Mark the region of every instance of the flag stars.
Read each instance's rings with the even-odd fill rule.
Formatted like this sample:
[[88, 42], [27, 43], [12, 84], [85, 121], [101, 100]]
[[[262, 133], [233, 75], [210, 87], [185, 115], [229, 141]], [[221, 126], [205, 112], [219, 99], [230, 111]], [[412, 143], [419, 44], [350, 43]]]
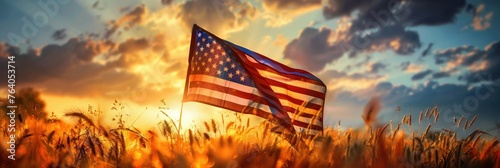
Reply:
[[222, 60], [218, 62], [220, 63], [218, 64], [223, 65], [224, 62]]
[[217, 74], [220, 75], [221, 75], [221, 71], [219, 70], [217, 70]]
[[208, 36], [209, 39], [212, 39], [212, 36]]
[[226, 52], [224, 50], [222, 53], [223, 56], [226, 56]]
[[230, 57], [226, 58], [226, 62], [230, 62], [232, 60], [229, 58]]
[[232, 78], [233, 76], [232, 72], [231, 74], [230, 72], [228, 75], [229, 78]]
[[205, 45], [208, 49], [210, 47], [210, 43], [208, 43]]
[[237, 66], [234, 64], [235, 63], [231, 64], [231, 68], [233, 68], [233, 69]]
[[224, 71], [227, 72], [228, 72], [229, 68], [228, 67], [224, 67]]
[[213, 69], [214, 67], [214, 70], [217, 66], [217, 64], [215, 62], [212, 66]]
[[205, 42], [207, 40], [204, 38], [202, 38], [202, 42]]
[[203, 51], [205, 49], [202, 47], [201, 46], [200, 51]]
[[215, 51], [213, 48], [209, 51], [212, 53], [216, 52]]
[[244, 81], [245, 79], [244, 75], [243, 77], [242, 75], [240, 78], [240, 81]]
[[208, 62], [212, 62], [212, 58], [210, 58], [209, 57]]
[[200, 46], [200, 42], [199, 43], [198, 41], [197, 46]]
[[215, 54], [215, 59], [218, 59], [219, 58], [219, 54]]
[[201, 37], [202, 34], [200, 33], [198, 33], [198, 37]]
[[209, 72], [210, 68], [206, 67], [205, 70], [205, 72]]
[[207, 51], [206, 53], [205, 51], [204, 56], [207, 57], [208, 55]]
[[214, 45], [217, 44], [216, 40], [213, 40], [212, 44]]
[[236, 69], [236, 74], [239, 75], [241, 74], [239, 73], [241, 73], [239, 69], [237, 71]]
[[202, 66], [205, 66], [206, 63], [204, 62], [202, 62]]
[[217, 50], [221, 50], [222, 48], [219, 44], [217, 47]]

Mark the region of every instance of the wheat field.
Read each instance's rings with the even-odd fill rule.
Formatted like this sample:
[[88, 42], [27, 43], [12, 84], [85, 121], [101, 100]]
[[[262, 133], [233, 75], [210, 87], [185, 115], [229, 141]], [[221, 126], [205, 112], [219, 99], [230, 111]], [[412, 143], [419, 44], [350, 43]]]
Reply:
[[[407, 128], [420, 124], [422, 120], [437, 121], [439, 114], [437, 107], [421, 112], [418, 117], [404, 115], [399, 123], [376, 124], [376, 114], [378, 109], [374, 109], [369, 105], [363, 116], [367, 127], [359, 128], [340, 129], [341, 125], [340, 120], [337, 128], [330, 127], [326, 128], [322, 137], [318, 136], [312, 141], [302, 141], [301, 145], [291, 145], [272, 131], [271, 124], [265, 123], [255, 127], [249, 127], [249, 120], [244, 120], [239, 117], [233, 121], [217, 122], [213, 119], [203, 123], [203, 128], [190, 129], [180, 134], [168, 114], [160, 109], [160, 113], [167, 118], [157, 124], [158, 129], [142, 132], [134, 127], [127, 127], [121, 116], [117, 115], [112, 119], [116, 126], [106, 128], [98, 118], [100, 112], [90, 109], [83, 112], [67, 112], [63, 117], [75, 119], [76, 123], [65, 123], [53, 114], [45, 120], [27, 116], [17, 125], [16, 160], [7, 159], [9, 154], [7, 149], [8, 133], [5, 127], [1, 127], [0, 148], [1, 167], [225, 167], [229, 168], [244, 167], [381, 167], [500, 167], [500, 151], [497, 138], [477, 129], [465, 138], [458, 138], [457, 133], [450, 130], [430, 131], [434, 123], [430, 122], [422, 132], [412, 132]], [[455, 119], [454, 124], [462, 130], [471, 129], [477, 116], [469, 122]], [[2, 120], [1, 126], [7, 125], [6, 120]], [[294, 136], [300, 137], [300, 133]]]

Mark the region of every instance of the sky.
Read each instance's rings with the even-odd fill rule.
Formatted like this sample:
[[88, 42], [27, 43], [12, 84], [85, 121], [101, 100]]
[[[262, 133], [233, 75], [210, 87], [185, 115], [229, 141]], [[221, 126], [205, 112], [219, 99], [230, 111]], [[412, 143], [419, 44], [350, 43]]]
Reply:
[[[86, 109], [89, 105], [111, 111], [103, 115], [108, 122], [118, 113], [126, 113], [130, 123], [153, 127], [159, 116], [159, 107], [167, 107], [166, 112], [176, 121], [179, 115], [187, 67], [189, 44], [192, 26], [196, 24], [222, 38], [267, 56], [289, 66], [306, 70], [319, 77], [328, 87], [324, 110], [324, 126], [336, 126], [340, 120], [343, 128], [363, 126], [361, 115], [367, 102], [373, 97], [379, 97], [383, 107], [379, 115], [381, 122], [398, 121], [406, 114], [418, 115], [422, 111], [438, 105], [441, 115], [434, 129], [444, 128], [454, 130], [460, 129], [453, 126], [453, 118], [464, 116], [465, 121], [479, 115], [474, 127], [490, 132], [499, 121], [500, 83], [500, 16], [500, 2], [495, 0], [418, 0], [408, 1], [386, 0], [259, 0], [249, 1], [227, 0], [147, 0], [95, 1], [73, 0], [54, 0], [28, 1], [1, 0], [0, 5], [0, 69], [6, 69], [8, 55], [16, 55], [17, 75], [17, 88], [30, 87], [40, 91], [49, 111], [61, 116], [70, 109]], [[230, 117], [234, 113], [193, 102], [184, 103], [182, 124], [188, 125], [212, 118]], [[110, 110], [115, 100], [124, 106], [123, 110]], [[6, 93], [6, 87], [1, 86], [0, 93]], [[425, 128], [427, 123], [417, 127]]]

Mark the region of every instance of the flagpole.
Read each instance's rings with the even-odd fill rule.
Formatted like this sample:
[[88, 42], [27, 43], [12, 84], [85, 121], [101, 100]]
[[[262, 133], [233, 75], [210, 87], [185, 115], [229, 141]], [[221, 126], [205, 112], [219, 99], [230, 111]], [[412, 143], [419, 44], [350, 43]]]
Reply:
[[182, 102], [181, 105], [180, 112], [178, 128], [178, 134], [180, 134], [182, 120], [183, 108], [184, 102]]

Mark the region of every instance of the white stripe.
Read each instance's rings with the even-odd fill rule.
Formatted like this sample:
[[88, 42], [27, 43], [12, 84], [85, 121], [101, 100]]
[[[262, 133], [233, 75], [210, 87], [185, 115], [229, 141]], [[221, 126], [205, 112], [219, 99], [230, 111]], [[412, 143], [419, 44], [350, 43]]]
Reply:
[[257, 69], [260, 75], [261, 75], [264, 77], [275, 80], [279, 82], [293, 86], [297, 86], [302, 88], [311, 90], [323, 93], [326, 91], [326, 87], [319, 85], [294, 79], [271, 72], [265, 70]]

